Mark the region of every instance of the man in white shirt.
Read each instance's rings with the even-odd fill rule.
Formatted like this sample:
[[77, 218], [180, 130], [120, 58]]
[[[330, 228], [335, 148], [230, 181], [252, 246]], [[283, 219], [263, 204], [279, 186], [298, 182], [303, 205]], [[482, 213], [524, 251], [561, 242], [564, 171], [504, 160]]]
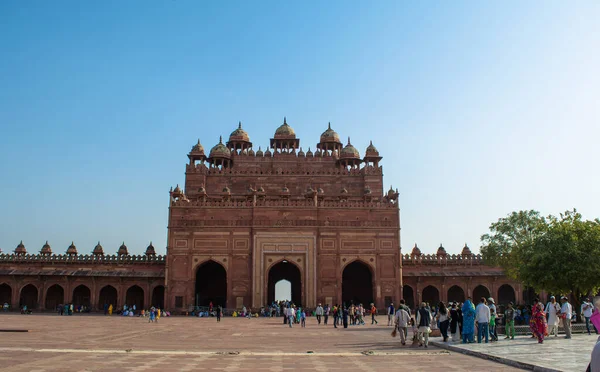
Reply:
[[547, 321], [548, 329], [548, 334], [550, 335], [554, 334], [558, 338], [558, 313], [560, 313], [560, 305], [556, 301], [555, 296], [550, 297], [551, 301], [547, 303], [545, 310], [546, 314], [548, 314], [548, 323]]
[[406, 337], [408, 325], [410, 317], [407, 311], [400, 307], [396, 310], [394, 318], [395, 322], [395, 326], [397, 327], [397, 331], [400, 333], [401, 344], [404, 346], [406, 343]]
[[482, 340], [482, 336], [485, 336], [485, 343], [488, 343], [489, 339], [489, 323], [491, 315], [489, 307], [485, 304], [486, 300], [483, 296], [480, 301], [475, 310], [475, 320], [478, 326], [478, 332], [477, 339], [480, 344]]
[[323, 316], [324, 312], [324, 310], [320, 303], [319, 303], [315, 311], [316, 319], [317, 317], [318, 325], [322, 324], [321, 323], [321, 317]]
[[[593, 311], [593, 306], [589, 298], [586, 298], [583, 302], [582, 306], [581, 307], [581, 312], [583, 316], [585, 318], [587, 333], [588, 331], [588, 335], [591, 335], [590, 323], [590, 319], [592, 315]], [[597, 331], [593, 325], [591, 326], [594, 327], [596, 334], [598, 334], [598, 329]]]
[[571, 338], [571, 327], [572, 309], [572, 305], [569, 303], [567, 298], [563, 296], [561, 299], [562, 304], [561, 309], [561, 316], [563, 319], [566, 336], [565, 335], [566, 340]]

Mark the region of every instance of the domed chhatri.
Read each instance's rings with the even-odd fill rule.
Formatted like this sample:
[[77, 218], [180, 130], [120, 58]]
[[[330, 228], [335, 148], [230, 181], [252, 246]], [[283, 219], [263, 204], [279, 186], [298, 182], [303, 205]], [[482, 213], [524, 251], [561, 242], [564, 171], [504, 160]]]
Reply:
[[40, 252], [40, 253], [45, 255], [49, 255], [52, 254], [52, 251], [50, 246], [47, 240], [41, 249]]
[[412, 250], [411, 255], [414, 256], [419, 256], [421, 255], [421, 251], [418, 247], [416, 243], [415, 244]]
[[440, 246], [437, 251], [437, 255], [440, 256], [446, 256], [447, 254], [446, 250], [445, 249], [441, 243]]
[[154, 249], [153, 245], [151, 241], [145, 252], [145, 255], [148, 256], [156, 256], [155, 247]]
[[274, 154], [281, 153], [295, 153], [296, 148], [299, 148], [300, 141], [296, 137], [296, 135], [292, 127], [288, 125], [285, 116], [283, 123], [275, 132], [274, 138], [270, 139], [270, 145], [274, 150]]
[[121, 246], [119, 247], [118, 252], [117, 251], [118, 256], [124, 256], [128, 255], [128, 250], [127, 246], [123, 242]]
[[18, 255], [22, 255], [27, 254], [26, 248], [25, 247], [22, 241], [21, 241], [16, 248], [14, 252]]
[[199, 138], [196, 145], [194, 145], [188, 155], [188, 157], [190, 160], [190, 165], [195, 165], [196, 161], [200, 161], [202, 164], [206, 159], [206, 157], [204, 149], [200, 142]]
[[226, 147], [222, 142], [222, 137], [219, 138], [219, 143], [212, 148], [209, 155], [208, 162], [214, 167], [231, 167], [231, 150]]
[[317, 148], [324, 151], [341, 152], [343, 145], [337, 132], [331, 129], [331, 125], [332, 124], [328, 123], [328, 129], [321, 134], [319, 144], [317, 144]]
[[71, 244], [66, 251], [67, 255], [77, 255], [77, 250], [76, 245], [75, 247], [73, 240]]
[[470, 249], [466, 243], [462, 250], [461, 255], [464, 256], [471, 256], [472, 254], [471, 250]]
[[350, 141], [350, 136], [348, 139], [348, 144], [341, 150], [339, 162], [342, 166], [346, 167], [357, 168], [359, 167], [361, 162], [359, 151], [352, 145]]
[[370, 144], [367, 148], [365, 153], [364, 162], [367, 166], [372, 166], [379, 167], [379, 162], [380, 162], [382, 158], [379, 154], [379, 152], [375, 146], [373, 144], [370, 140]]
[[287, 124], [286, 117], [284, 117], [284, 120], [282, 125], [276, 129], [274, 137], [276, 139], [285, 139], [296, 138], [296, 136], [295, 132], [292, 127]]
[[264, 152], [262, 150], [260, 146], [259, 145], [259, 149], [256, 152], [256, 157], [262, 157], [264, 156]]
[[230, 135], [229, 140], [227, 143], [227, 148], [237, 153], [238, 149], [240, 154], [252, 147], [248, 133], [242, 128], [241, 120], [238, 125], [238, 128], [233, 131]]
[[92, 253], [96, 256], [104, 255], [103, 248], [100, 243], [99, 241], [96, 246], [94, 248]]

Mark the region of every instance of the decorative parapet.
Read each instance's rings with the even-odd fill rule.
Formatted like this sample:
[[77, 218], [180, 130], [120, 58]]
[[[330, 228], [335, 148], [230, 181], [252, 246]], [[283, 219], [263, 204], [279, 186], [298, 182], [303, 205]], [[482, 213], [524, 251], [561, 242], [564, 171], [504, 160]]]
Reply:
[[[255, 163], [242, 163], [236, 164], [231, 168], [209, 168], [202, 164], [186, 164], [186, 172], [191, 173], [199, 173], [205, 175], [225, 175], [229, 176], [238, 175], [257, 175], [261, 176], [278, 175], [296, 175], [309, 176], [328, 175], [351, 176], [374, 175], [382, 175], [383, 171], [381, 166], [377, 167], [371, 166], [364, 166], [361, 168], [353, 168], [349, 169], [334, 165], [335, 158], [328, 156], [323, 157], [299, 156], [298, 161], [299, 166], [278, 170], [270, 167], [263, 169], [256, 166], [251, 166], [245, 167], [245, 165], [266, 163], [265, 165], [273, 161], [271, 157], [256, 157]], [[332, 167], [312, 167], [313, 163], [317, 164], [322, 161], [326, 161], [331, 158]], [[243, 157], [255, 157], [250, 154]], [[287, 157], [292, 155], [284, 154], [283, 156]]]
[[158, 255], [159, 256], [148, 255], [124, 255], [120, 256], [116, 255], [64, 255], [22, 254], [0, 254], [0, 263], [7, 263], [5, 262], [16, 263], [24, 262], [33, 263], [73, 263], [80, 264], [85, 263], [102, 264], [121, 263], [132, 264], [140, 263], [163, 264], [166, 262], [166, 256]]
[[473, 254], [469, 256], [460, 254], [455, 254], [442, 256], [437, 254], [423, 254], [419, 255], [405, 254], [402, 257], [403, 266], [418, 265], [485, 265], [482, 255], [479, 254], [475, 255]]
[[256, 203], [252, 200], [231, 200], [227, 201], [214, 199], [216, 200], [197, 200], [193, 201], [185, 200], [173, 200], [170, 206], [179, 207], [193, 207], [216, 208], [234, 208], [273, 207], [300, 207], [313, 208], [317, 207], [324, 208], [340, 208], [349, 209], [354, 208], [377, 209], [387, 209], [398, 208], [398, 204], [386, 201], [376, 201], [368, 202], [360, 200], [349, 200], [345, 201], [333, 200], [320, 200], [315, 204], [314, 200], [310, 199], [299, 199], [295, 200], [281, 199], [276, 199], [256, 200]]
[[169, 228], [188, 227], [222, 227], [226, 228], [235, 227], [270, 227], [274, 228], [281, 227], [341, 227], [368, 228], [383, 228], [398, 227], [397, 222], [389, 221], [343, 220], [345, 221], [313, 220], [303, 219], [293, 220], [289, 219], [269, 220], [263, 220], [259, 219], [251, 220], [194, 220], [179, 219], [171, 221]]

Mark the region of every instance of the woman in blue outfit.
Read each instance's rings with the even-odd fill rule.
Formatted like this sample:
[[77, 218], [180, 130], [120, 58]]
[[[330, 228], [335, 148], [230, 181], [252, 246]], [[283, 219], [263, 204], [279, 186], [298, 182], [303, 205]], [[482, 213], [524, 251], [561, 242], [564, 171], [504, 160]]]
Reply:
[[473, 304], [470, 299], [467, 299], [462, 307], [462, 315], [463, 319], [462, 326], [462, 343], [473, 342], [474, 340], [474, 332], [475, 312], [475, 308]]

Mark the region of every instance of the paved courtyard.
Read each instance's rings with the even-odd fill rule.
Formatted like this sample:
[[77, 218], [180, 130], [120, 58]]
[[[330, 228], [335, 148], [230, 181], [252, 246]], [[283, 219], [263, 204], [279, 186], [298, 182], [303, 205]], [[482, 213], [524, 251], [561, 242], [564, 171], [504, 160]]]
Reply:
[[383, 325], [352, 327], [346, 330], [316, 325], [314, 318], [309, 318], [307, 328], [295, 327], [290, 329], [282, 324], [281, 318], [269, 319], [253, 319], [225, 318], [219, 325], [214, 318], [202, 319], [187, 317], [161, 318], [158, 324], [148, 324], [146, 319], [134, 318], [75, 315], [71, 316], [0, 314], [0, 329], [28, 329], [27, 333], [0, 332], [0, 370], [5, 371], [175, 371], [208, 370], [237, 371], [254, 371], [315, 370], [319, 371], [352, 370], [368, 371], [405, 369], [410, 370], [438, 370], [457, 371], [477, 365], [485, 370], [516, 371], [513, 367], [433, 347], [426, 349], [400, 346], [399, 339], [390, 337], [391, 328]]
[[564, 339], [563, 335], [548, 337], [543, 344], [538, 344], [537, 339], [533, 339], [529, 336], [518, 336], [513, 340], [505, 340], [504, 335], [500, 335], [499, 341], [495, 343], [468, 344], [454, 343], [442, 344], [439, 338], [433, 343], [450, 351], [456, 351], [490, 360], [499, 360], [510, 365], [539, 370], [552, 371], [585, 371], [590, 360], [591, 352], [598, 338], [598, 334], [589, 335], [585, 334], [573, 334], [572, 339]]

